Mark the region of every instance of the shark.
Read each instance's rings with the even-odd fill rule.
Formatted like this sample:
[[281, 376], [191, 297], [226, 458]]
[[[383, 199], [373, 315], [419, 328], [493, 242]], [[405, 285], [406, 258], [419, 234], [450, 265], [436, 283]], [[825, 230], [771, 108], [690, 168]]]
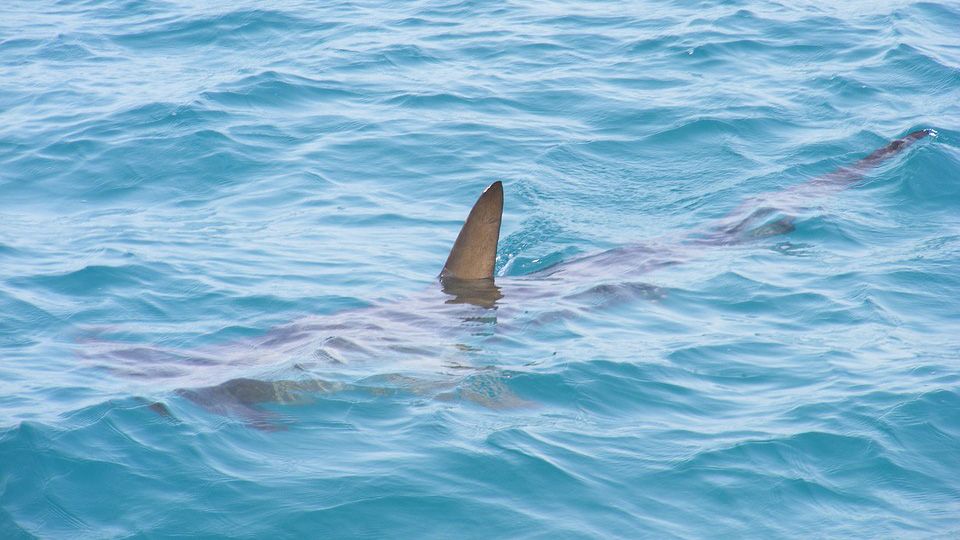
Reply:
[[[468, 401], [492, 408], [524, 406], [529, 403], [510, 392], [493, 367], [471, 365], [463, 360], [472, 353], [469, 343], [436, 339], [436, 335], [455, 336], [465, 331], [470, 336], [490, 335], [522, 307], [580, 295], [615, 294], [653, 298], [660, 294], [656, 286], [636, 280], [658, 269], [702, 258], [711, 250], [790, 233], [795, 227], [796, 215], [816, 199], [858, 185], [870, 172], [924, 138], [937, 135], [933, 129], [921, 129], [897, 138], [854, 163], [778, 192], [751, 198], [720, 219], [656, 245], [635, 244], [566, 260], [528, 275], [498, 278], [495, 273], [504, 205], [504, 182], [494, 181], [483, 190], [471, 208], [438, 275], [437, 285], [403, 300], [322, 316], [310, 317], [277, 328], [244, 343], [185, 352], [146, 347], [101, 350], [99, 358], [110, 357], [112, 368], [136, 377], [161, 378], [195, 383], [175, 389], [174, 394], [217, 414], [238, 418], [258, 429], [271, 430], [280, 425], [264, 405], [309, 403], [321, 396], [336, 393], [374, 395], [400, 393], [429, 396], [435, 399]], [[268, 365], [288, 366], [278, 377], [240, 376], [221, 381], [224, 364], [242, 372]], [[386, 358], [393, 362], [394, 373], [364, 376], [365, 365]], [[469, 377], [416, 377], [405, 373], [441, 372], [470, 373]], [[157, 400], [147, 405], [161, 416], [174, 417], [167, 405]], [[603, 282], [601, 276], [617, 276], [617, 283]], [[318, 373], [341, 373], [342, 377], [317, 377]], [[207, 379], [197, 373], [210, 373]]]

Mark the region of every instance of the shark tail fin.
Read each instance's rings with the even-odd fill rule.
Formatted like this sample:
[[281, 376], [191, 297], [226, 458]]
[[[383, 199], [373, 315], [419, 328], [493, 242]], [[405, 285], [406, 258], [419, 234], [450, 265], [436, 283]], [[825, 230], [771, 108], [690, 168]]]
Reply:
[[910, 133], [903, 137], [892, 141], [885, 146], [876, 150], [872, 153], [849, 167], [842, 168], [835, 172], [819, 178], [815, 182], [821, 184], [832, 184], [844, 187], [851, 185], [861, 180], [867, 174], [890, 158], [900, 153], [918, 141], [927, 137], [937, 137], [937, 132], [933, 129], [922, 129]]
[[503, 207], [503, 193], [502, 182], [496, 181], [486, 188], [473, 206], [453, 246], [446, 262], [440, 274], [440, 278], [452, 278], [464, 280], [487, 279], [493, 278]]
[[867, 170], [879, 164], [885, 159], [894, 155], [904, 150], [919, 140], [929, 136], [933, 137], [937, 137], [937, 132], [932, 129], [922, 129], [910, 133], [902, 138], [892, 141], [887, 145], [875, 151], [867, 157], [860, 160], [854, 167], [863, 170]]

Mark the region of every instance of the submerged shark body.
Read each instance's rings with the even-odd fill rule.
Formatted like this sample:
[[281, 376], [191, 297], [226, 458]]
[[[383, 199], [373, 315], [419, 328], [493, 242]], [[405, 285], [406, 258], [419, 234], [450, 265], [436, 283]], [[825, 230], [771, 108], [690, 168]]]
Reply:
[[[330, 393], [380, 394], [402, 392], [442, 399], [462, 399], [492, 407], [515, 406], [524, 403], [486, 370], [463, 360], [473, 351], [470, 340], [493, 335], [494, 324], [503, 329], [517, 311], [591, 294], [657, 298], [658, 289], [635, 279], [650, 271], [703, 257], [713, 247], [735, 245], [793, 231], [795, 215], [816, 199], [855, 185], [870, 171], [919, 140], [936, 133], [921, 129], [889, 143], [856, 163], [771, 196], [751, 199], [723, 218], [655, 249], [637, 244], [574, 259], [525, 276], [494, 280], [494, 269], [504, 201], [501, 181], [487, 187], [473, 206], [440, 273], [439, 285], [398, 303], [378, 305], [304, 320], [274, 329], [256, 340], [182, 354], [154, 349], [111, 348], [95, 354], [98, 359], [110, 358], [111, 368], [137, 377], [162, 378], [192, 384], [175, 392], [210, 411], [241, 418], [255, 427], [270, 430], [274, 419], [260, 406], [267, 403], [306, 403]], [[260, 376], [235, 378], [220, 383], [224, 364], [240, 370], [261, 369], [263, 365], [288, 366], [277, 380], [262, 380]], [[363, 376], [367, 361], [380, 363], [387, 358], [397, 373], [469, 373], [469, 377], [412, 377], [405, 375]], [[601, 276], [618, 276], [616, 286], [596, 281]], [[170, 415], [165, 405], [154, 403], [149, 406], [162, 415]]]

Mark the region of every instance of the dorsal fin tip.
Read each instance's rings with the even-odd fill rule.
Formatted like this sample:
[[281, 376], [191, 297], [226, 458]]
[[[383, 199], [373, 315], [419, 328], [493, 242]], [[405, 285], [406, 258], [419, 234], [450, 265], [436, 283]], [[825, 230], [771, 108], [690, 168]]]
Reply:
[[501, 181], [495, 181], [482, 192], [468, 215], [439, 276], [466, 280], [481, 279], [492, 279], [494, 269], [503, 209], [503, 190]]

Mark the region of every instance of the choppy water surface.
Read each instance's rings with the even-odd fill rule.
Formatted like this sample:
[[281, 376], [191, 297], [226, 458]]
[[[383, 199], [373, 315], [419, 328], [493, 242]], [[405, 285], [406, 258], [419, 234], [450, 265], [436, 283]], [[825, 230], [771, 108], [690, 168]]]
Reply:
[[[820, 4], [764, 1], [447, 3], [155, 2], [91, 0], [6, 3], [0, 10], [0, 536], [82, 538], [186, 535], [264, 537], [952, 537], [960, 533], [960, 36], [960, 7], [950, 2]], [[434, 280], [463, 218], [481, 188], [502, 178], [507, 206], [498, 262], [500, 297], [493, 306], [445, 294]], [[675, 265], [663, 257], [684, 237], [763, 196], [775, 214], [792, 218], [793, 229], [728, 245], [704, 245]], [[777, 205], [777, 194], [857, 160], [895, 138], [922, 127], [939, 132], [883, 164], [850, 189]], [[615, 247], [614, 255], [579, 259]]]

